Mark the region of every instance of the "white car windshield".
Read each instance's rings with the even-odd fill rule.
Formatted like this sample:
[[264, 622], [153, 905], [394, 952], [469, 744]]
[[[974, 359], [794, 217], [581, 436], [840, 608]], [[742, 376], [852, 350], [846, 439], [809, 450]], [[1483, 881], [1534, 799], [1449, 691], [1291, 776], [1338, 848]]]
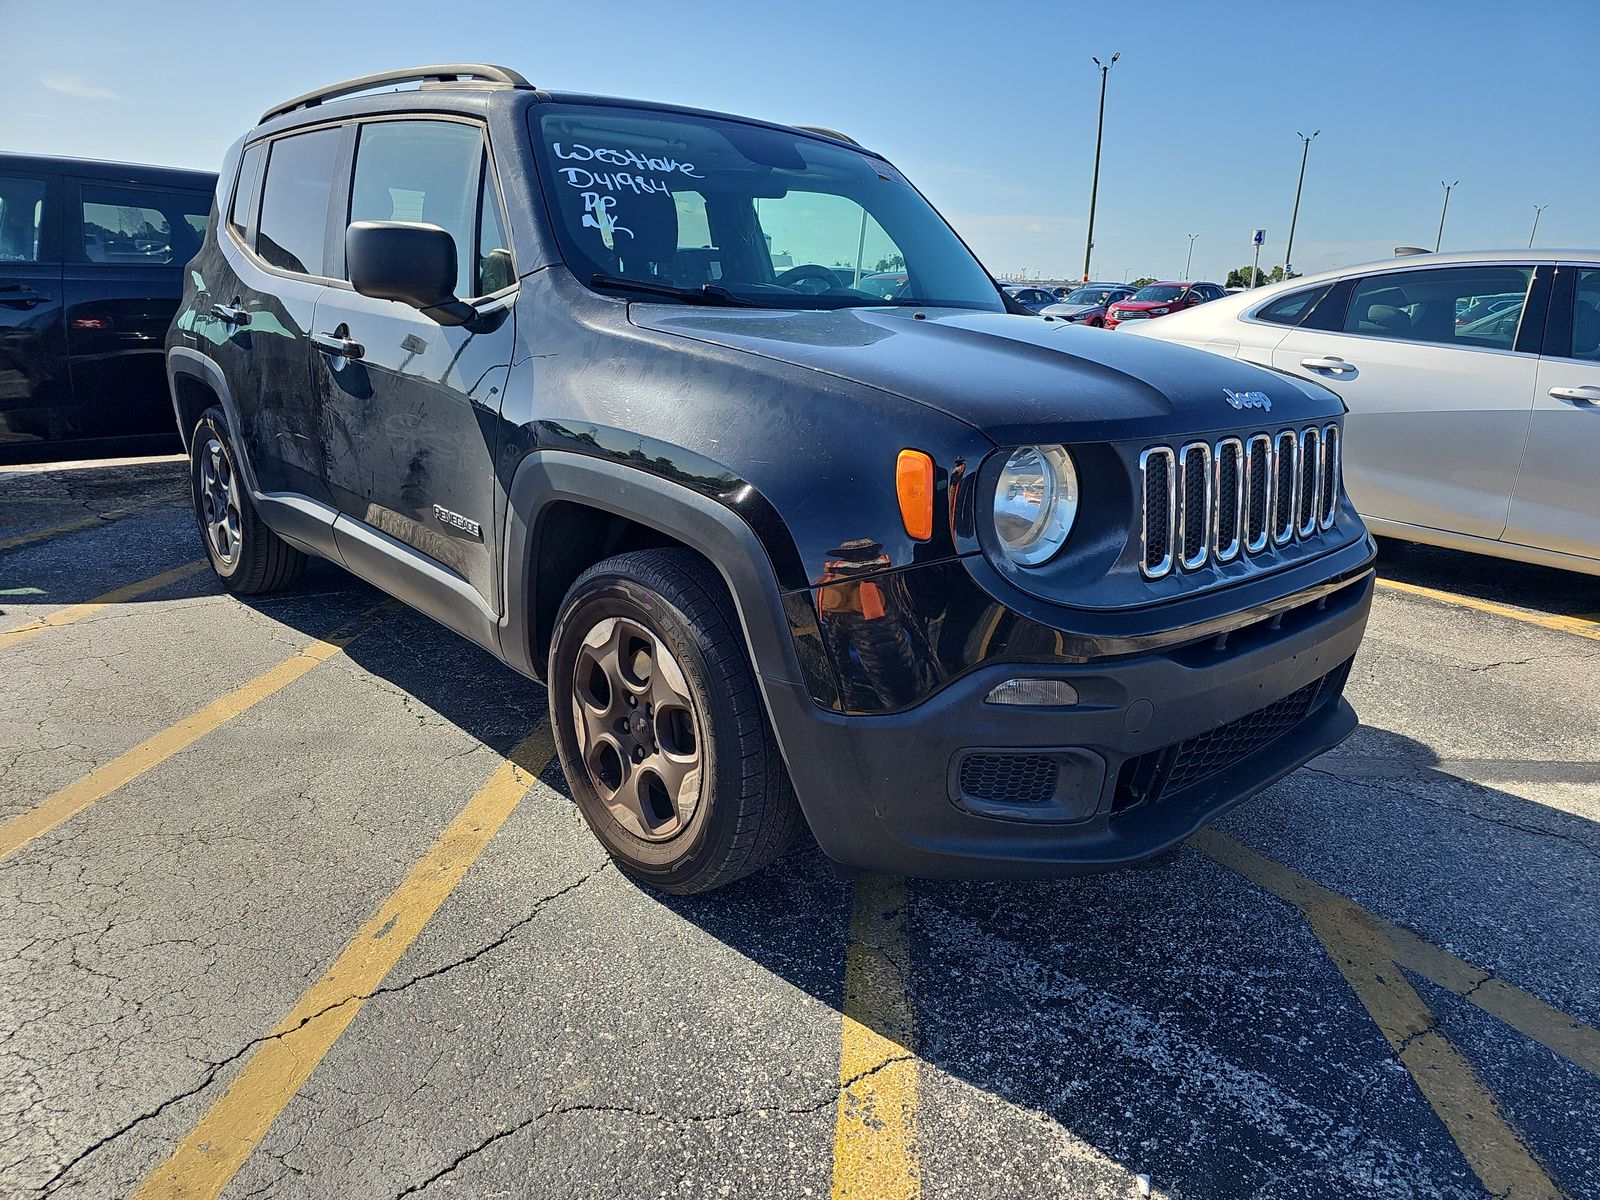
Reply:
[[[883, 305], [1004, 310], [1005, 305], [989, 276], [943, 220], [893, 166], [875, 156], [805, 134], [730, 120], [629, 107], [549, 105], [533, 109], [534, 140], [555, 229], [566, 264], [588, 286], [690, 303], [722, 303], [779, 308], [829, 308]], [[882, 284], [886, 272], [905, 280], [891, 298]]]

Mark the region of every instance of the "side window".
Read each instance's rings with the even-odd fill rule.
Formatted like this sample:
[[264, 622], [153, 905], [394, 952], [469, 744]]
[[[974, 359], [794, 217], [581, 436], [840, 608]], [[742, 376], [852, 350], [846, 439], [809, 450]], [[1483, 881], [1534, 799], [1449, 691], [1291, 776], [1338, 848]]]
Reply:
[[1423, 343], [1511, 350], [1533, 273], [1530, 267], [1476, 266], [1383, 274], [1356, 281], [1344, 324], [1344, 332]]
[[479, 221], [476, 295], [488, 295], [510, 286], [516, 281], [516, 272], [510, 243], [504, 231], [500, 206], [492, 174], [485, 158], [482, 170]]
[[1332, 285], [1326, 284], [1292, 292], [1268, 304], [1255, 314], [1257, 320], [1289, 326], [1297, 326]]
[[256, 251], [264, 261], [280, 269], [311, 275], [323, 275], [331, 181], [337, 164], [342, 130], [329, 128], [278, 139], [271, 144], [261, 202]]
[[476, 294], [477, 249], [475, 236], [479, 206], [479, 168], [484, 156], [482, 132], [476, 125], [434, 120], [373, 121], [360, 127], [348, 220], [419, 222], [439, 226], [450, 233], [456, 244], [458, 272], [456, 295], [464, 297]]
[[0, 263], [37, 263], [40, 257], [46, 184], [43, 179], [0, 176]]
[[253, 234], [259, 199], [260, 172], [266, 149], [266, 143], [257, 143], [246, 150], [243, 155], [236, 185], [230, 203], [229, 224], [248, 245]]
[[1579, 270], [1576, 283], [1571, 354], [1574, 358], [1600, 362], [1600, 269]]
[[199, 250], [209, 219], [210, 197], [199, 193], [167, 192], [84, 183], [80, 186], [84, 258], [91, 263], [126, 265], [157, 265], [187, 262]]
[[[806, 266], [832, 268], [840, 286], [849, 286], [858, 275], [905, 271], [905, 254], [871, 215], [853, 200], [839, 194], [791, 190], [781, 198], [756, 198], [756, 209], [774, 274], [781, 276], [785, 271]], [[802, 290], [826, 291], [828, 281], [816, 273], [810, 281], [795, 280]]]

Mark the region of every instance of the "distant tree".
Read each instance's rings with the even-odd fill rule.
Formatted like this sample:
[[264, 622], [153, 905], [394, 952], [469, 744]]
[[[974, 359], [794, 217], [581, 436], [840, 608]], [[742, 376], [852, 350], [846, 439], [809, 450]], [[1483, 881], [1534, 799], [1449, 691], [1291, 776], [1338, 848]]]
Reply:
[[[1260, 269], [1258, 282], [1260, 286], [1300, 277], [1300, 273], [1291, 272], [1286, 276], [1280, 264], [1269, 269], [1265, 268]], [[1246, 265], [1229, 272], [1225, 286], [1230, 287], [1247, 288], [1251, 286], [1251, 267]]]
[[1130, 286], [1137, 288], [1141, 288], [1157, 282], [1156, 277], [1144, 276], [1133, 280]]
[[871, 269], [874, 273], [879, 273], [895, 271], [903, 271], [905, 267], [904, 255], [896, 254], [891, 256], [880, 259]]

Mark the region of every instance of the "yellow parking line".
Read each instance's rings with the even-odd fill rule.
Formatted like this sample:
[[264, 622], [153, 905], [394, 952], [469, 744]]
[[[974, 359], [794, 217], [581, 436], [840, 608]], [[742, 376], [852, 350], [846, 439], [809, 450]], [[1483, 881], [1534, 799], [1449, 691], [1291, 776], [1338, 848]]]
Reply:
[[1377, 582], [1377, 587], [1413, 595], [1448, 604], [1462, 606], [1520, 622], [1595, 640], [1600, 640], [1600, 614], [1569, 616], [1531, 612], [1494, 602], [1400, 581], [1380, 578]]
[[196, 560], [143, 580], [128, 584], [82, 603], [65, 608], [41, 618], [0, 632], [0, 649], [13, 647], [48, 629], [63, 626], [92, 615], [106, 608], [164, 588], [198, 573], [208, 566], [207, 560]]
[[375, 914], [358, 930], [323, 977], [306, 992], [243, 1067], [228, 1088], [169, 1157], [144, 1182], [132, 1200], [214, 1197], [220, 1195], [286, 1106], [360, 1010], [471, 867], [553, 757], [554, 748], [547, 724], [541, 722], [459, 813]]
[[840, 1063], [840, 1091], [836, 1113], [832, 1200], [913, 1200], [920, 1196], [920, 1172], [916, 1125], [917, 1083], [914, 1010], [905, 982], [910, 963], [905, 931], [908, 897], [903, 879], [878, 875], [862, 875], [855, 883], [849, 943], [846, 952]]
[[172, 726], [165, 729], [51, 796], [38, 806], [0, 825], [0, 860], [5, 859], [36, 838], [53, 829], [302, 676], [349, 645], [367, 629], [369, 618], [394, 606], [390, 600], [367, 611], [357, 622], [318, 639], [291, 657]]
[[[1490, 1195], [1515, 1200], [1560, 1200], [1564, 1193], [1501, 1112], [1498, 1102], [1468, 1061], [1439, 1028], [1435, 1016], [1399, 968], [1401, 963], [1415, 969], [1385, 933], [1385, 923], [1350, 901], [1215, 830], [1202, 830], [1189, 840], [1203, 852], [1300, 909], [1312, 929]], [[1447, 952], [1434, 947], [1435, 954], [1451, 960]]]
[[92, 515], [69, 522], [0, 540], [0, 551], [66, 534], [80, 531], [132, 515], [139, 509], [117, 509]]

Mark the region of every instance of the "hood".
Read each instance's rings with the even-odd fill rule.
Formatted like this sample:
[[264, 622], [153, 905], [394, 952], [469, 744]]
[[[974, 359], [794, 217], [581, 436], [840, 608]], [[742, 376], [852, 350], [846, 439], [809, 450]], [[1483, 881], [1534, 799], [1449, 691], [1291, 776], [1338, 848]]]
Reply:
[[1074, 316], [1103, 307], [1099, 304], [1083, 304], [1058, 302], [1044, 307], [1040, 314], [1059, 317], [1069, 317]]
[[1134, 311], [1148, 311], [1152, 309], [1164, 307], [1169, 308], [1179, 305], [1179, 301], [1142, 301], [1124, 300], [1114, 302], [1108, 307], [1115, 309]]
[[726, 309], [631, 303], [630, 319], [639, 326], [817, 370], [908, 399], [968, 423], [1001, 445], [1197, 434], [1243, 427], [1262, 415], [1234, 406], [1228, 393], [1261, 392], [1271, 406], [1269, 423], [1315, 419], [1343, 412], [1339, 398], [1322, 386], [1192, 348], [1159, 341], [1108, 336], [1103, 331], [1021, 315], [943, 309], [861, 308], [821, 311]]

